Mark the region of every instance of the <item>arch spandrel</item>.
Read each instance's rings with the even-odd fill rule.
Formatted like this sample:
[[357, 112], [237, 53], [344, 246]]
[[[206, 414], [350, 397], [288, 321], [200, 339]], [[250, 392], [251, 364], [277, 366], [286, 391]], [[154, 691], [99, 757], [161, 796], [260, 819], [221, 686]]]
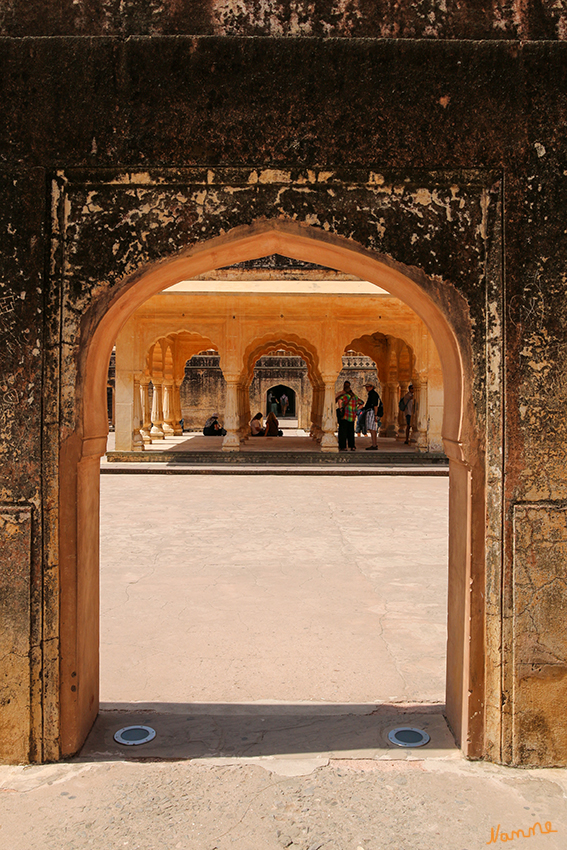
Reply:
[[171, 347], [173, 376], [177, 376], [184, 368], [186, 361], [203, 350], [212, 349], [217, 350], [217, 345], [213, 340], [194, 331], [186, 329], [179, 329], [166, 336], [156, 335], [147, 349], [147, 353], [143, 357], [147, 370], [151, 373], [152, 363], [151, 353], [157, 344], [167, 344]]
[[[349, 344], [347, 348], [358, 351], [372, 359], [376, 364], [381, 380], [388, 380], [387, 372], [389, 368], [388, 354], [396, 358], [396, 378], [403, 380], [410, 380], [416, 362], [416, 358], [412, 348], [403, 339], [393, 338], [386, 334], [376, 333], [371, 336], [367, 335], [354, 339]], [[390, 342], [390, 353], [388, 348]]]

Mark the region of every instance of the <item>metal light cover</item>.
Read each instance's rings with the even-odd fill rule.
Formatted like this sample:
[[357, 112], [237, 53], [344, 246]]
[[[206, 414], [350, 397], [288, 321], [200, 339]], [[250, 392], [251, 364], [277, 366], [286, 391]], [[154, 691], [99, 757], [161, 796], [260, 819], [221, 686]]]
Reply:
[[124, 727], [116, 732], [113, 736], [115, 741], [123, 745], [130, 746], [135, 746], [147, 743], [154, 739], [156, 735], [155, 730], [148, 726], [135, 725]]
[[430, 741], [430, 737], [425, 731], [411, 727], [398, 727], [388, 732], [388, 738], [391, 743], [397, 746], [409, 748], [414, 748], [424, 746]]

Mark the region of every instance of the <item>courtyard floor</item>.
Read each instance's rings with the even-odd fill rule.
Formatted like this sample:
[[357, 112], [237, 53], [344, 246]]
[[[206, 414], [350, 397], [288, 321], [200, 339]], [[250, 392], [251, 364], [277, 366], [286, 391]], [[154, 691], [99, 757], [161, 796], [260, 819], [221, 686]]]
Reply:
[[[70, 850], [127, 848], [181, 850], [383, 850], [472, 850], [511, 839], [517, 847], [556, 850], [567, 846], [567, 772], [563, 770], [517, 770], [463, 760], [443, 719], [447, 556], [447, 479], [438, 477], [184, 476], [124, 474], [101, 477], [101, 713], [81, 754], [63, 764], [0, 768], [0, 847], [15, 850]], [[427, 747], [404, 750], [389, 743], [387, 731], [400, 724], [422, 728], [432, 736]], [[131, 723], [151, 725], [158, 733], [153, 741], [137, 748], [114, 743], [113, 732]]]

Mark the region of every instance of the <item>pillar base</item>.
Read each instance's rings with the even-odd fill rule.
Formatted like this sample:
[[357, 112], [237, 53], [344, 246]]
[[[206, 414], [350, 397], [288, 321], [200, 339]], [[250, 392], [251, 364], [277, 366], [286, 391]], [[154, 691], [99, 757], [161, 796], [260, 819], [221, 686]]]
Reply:
[[163, 440], [165, 436], [163, 431], [162, 429], [157, 427], [158, 426], [153, 426], [151, 429], [150, 433], [152, 441], [153, 440]]
[[228, 432], [223, 440], [222, 447], [222, 451], [233, 451], [235, 452], [240, 451], [240, 438], [238, 434], [234, 432], [232, 433]]
[[322, 452], [338, 452], [338, 448], [337, 439], [334, 433], [323, 433], [320, 443]]
[[428, 443], [427, 434], [423, 432], [418, 432], [416, 443], [418, 449], [422, 452], [428, 452]]
[[132, 451], [144, 451], [145, 449], [143, 438], [139, 432], [138, 432], [133, 435], [132, 444]]
[[317, 443], [321, 443], [324, 433], [318, 426], [312, 425], [310, 433], [310, 437]]

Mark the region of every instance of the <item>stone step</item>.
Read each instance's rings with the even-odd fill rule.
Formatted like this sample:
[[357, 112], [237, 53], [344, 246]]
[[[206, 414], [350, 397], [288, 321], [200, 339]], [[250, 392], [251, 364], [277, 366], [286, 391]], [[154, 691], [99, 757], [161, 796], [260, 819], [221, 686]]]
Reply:
[[447, 477], [449, 473], [448, 465], [409, 466], [393, 465], [362, 465], [356, 466], [347, 464], [341, 465], [287, 465], [213, 464], [153, 463], [123, 463], [119, 462], [107, 463], [102, 462], [101, 467], [101, 474], [138, 474], [142, 475], [155, 474], [180, 475], [223, 475], [236, 476], [240, 475], [325, 476], [410, 476]]
[[339, 453], [306, 452], [255, 452], [251, 451], [233, 452], [185, 452], [164, 450], [143, 452], [108, 451], [105, 458], [108, 464], [119, 463], [152, 464], [157, 463], [190, 466], [245, 466], [252, 467], [261, 466], [312, 467], [370, 467], [393, 466], [448, 467], [448, 459], [443, 453], [391, 452], [367, 452], [363, 451]]

